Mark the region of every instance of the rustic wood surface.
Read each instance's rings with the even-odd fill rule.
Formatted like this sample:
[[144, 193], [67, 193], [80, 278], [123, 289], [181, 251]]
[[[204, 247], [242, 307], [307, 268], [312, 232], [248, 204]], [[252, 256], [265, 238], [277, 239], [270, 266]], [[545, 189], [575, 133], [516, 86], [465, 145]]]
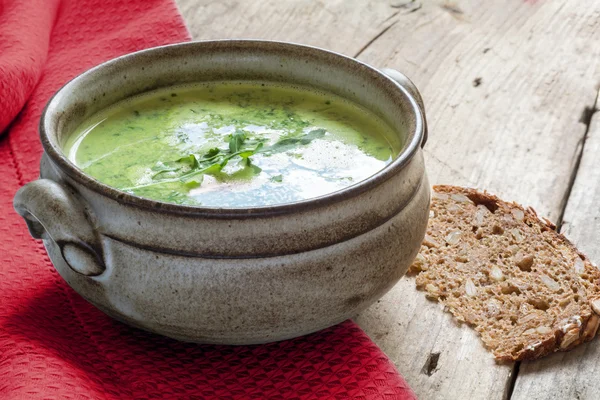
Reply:
[[[513, 399], [523, 400], [546, 399], [600, 399], [600, 341], [596, 340], [577, 348], [570, 353], [558, 353], [536, 362], [523, 363], [520, 368], [514, 391]], [[583, 154], [575, 182], [572, 189], [564, 216], [562, 230], [565, 234], [577, 243], [581, 250], [597, 263], [600, 262], [600, 245], [597, 238], [600, 228], [600, 113], [596, 113], [591, 120], [586, 137]], [[593, 110], [600, 105], [597, 97]], [[600, 57], [600, 53], [596, 50], [596, 57]], [[592, 117], [591, 112], [588, 117]]]
[[[563, 230], [594, 260], [600, 264], [600, 246], [597, 239], [600, 224], [600, 113], [595, 114], [600, 80], [600, 2], [596, 0], [501, 0], [484, 2], [473, 0], [347, 0], [319, 1], [297, 0], [241, 1], [176, 0], [195, 39], [238, 38], [259, 38], [298, 42], [328, 48], [360, 59], [378, 67], [398, 68], [414, 80], [424, 96], [431, 134], [426, 149], [427, 166], [431, 182], [474, 186], [536, 208], [541, 215], [563, 224]], [[531, 363], [497, 365], [472, 329], [456, 323], [441, 307], [416, 290], [413, 277], [405, 277], [382, 299], [355, 319], [390, 357], [421, 399], [600, 399], [600, 342], [596, 341], [567, 354], [559, 354]]]

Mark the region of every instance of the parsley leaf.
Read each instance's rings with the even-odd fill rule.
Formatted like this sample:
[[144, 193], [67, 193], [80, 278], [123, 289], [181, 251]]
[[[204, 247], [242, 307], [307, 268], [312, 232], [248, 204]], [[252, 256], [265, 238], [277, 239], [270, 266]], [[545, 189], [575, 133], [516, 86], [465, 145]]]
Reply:
[[242, 158], [242, 162], [245, 163], [245, 167], [251, 169], [253, 174], [258, 175], [262, 170], [261, 168], [253, 164], [250, 158], [248, 157], [246, 158]]
[[[301, 145], [307, 145], [316, 139], [324, 137], [326, 133], [325, 129], [315, 129], [305, 134], [285, 138], [269, 146], [264, 145], [266, 139], [248, 138], [246, 133], [242, 129], [238, 129], [228, 137], [228, 149], [215, 148], [209, 149], [199, 160], [193, 153], [169, 163], [159, 162], [152, 170], [157, 172], [152, 179], [164, 172], [176, 172], [182, 170], [182, 166], [176, 167], [174, 163], [183, 164], [189, 166], [180, 175], [173, 178], [158, 180], [151, 183], [138, 186], [130, 189], [155, 185], [163, 183], [179, 181], [189, 188], [201, 187], [205, 174], [213, 175], [219, 173], [228, 164], [229, 160], [235, 157], [240, 157], [241, 161], [245, 168], [251, 168], [253, 174], [259, 174], [263, 170], [252, 163], [250, 157], [260, 153], [266, 156], [294, 149]], [[282, 182], [282, 175], [277, 175], [270, 178], [274, 182]], [[254, 148], [248, 147], [255, 144]]]
[[183, 182], [185, 186], [191, 189], [194, 188], [200, 187], [204, 179], [204, 174], [199, 174], [195, 176], [189, 178], [185, 178], [179, 179]]
[[295, 137], [291, 137], [283, 139], [270, 146], [266, 149], [274, 153], [278, 153], [288, 151], [296, 148], [298, 144], [302, 145], [306, 145], [316, 139], [321, 138], [325, 135], [326, 132], [325, 129], [315, 129], [306, 134], [299, 136]]
[[151, 168], [152, 171], [157, 172], [150, 178], [154, 179], [157, 176], [165, 172], [173, 172], [177, 171], [181, 169], [181, 167], [172, 167], [165, 164], [159, 161], [156, 165]]
[[223, 166], [222, 166], [218, 163], [214, 163], [203, 169], [202, 170], [203, 173], [206, 174], [214, 174], [220, 172]]
[[237, 153], [241, 158], [246, 159], [260, 151], [263, 147], [263, 143], [261, 142], [253, 149], [248, 149]]
[[237, 129], [235, 133], [232, 134], [229, 140], [229, 149], [231, 153], [235, 153], [241, 150], [243, 144], [247, 137], [245, 133], [241, 130]]
[[192, 169], [196, 169], [199, 167], [199, 163], [195, 155], [194, 154], [190, 154], [175, 161], [181, 163], [182, 163], [190, 165]]
[[216, 157], [221, 151], [219, 148], [213, 148], [208, 151], [208, 152], [204, 154], [203, 159], [204, 160], [208, 160]]

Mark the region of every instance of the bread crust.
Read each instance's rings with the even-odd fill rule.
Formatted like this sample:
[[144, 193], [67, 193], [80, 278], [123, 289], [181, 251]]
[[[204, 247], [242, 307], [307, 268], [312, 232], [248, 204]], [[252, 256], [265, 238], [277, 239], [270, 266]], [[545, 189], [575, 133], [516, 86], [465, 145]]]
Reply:
[[544, 218], [540, 218], [532, 208], [525, 208], [513, 202], [506, 202], [491, 194], [473, 189], [446, 185], [434, 186], [429, 227], [420, 252], [410, 270], [416, 277], [417, 288], [425, 291], [428, 297], [439, 300], [458, 320], [473, 325], [486, 345], [499, 361], [519, 361], [536, 359], [557, 351], [568, 351], [580, 344], [590, 340], [597, 334], [600, 318], [591, 303], [600, 299], [600, 270], [563, 235], [556, 231], [556, 225]]

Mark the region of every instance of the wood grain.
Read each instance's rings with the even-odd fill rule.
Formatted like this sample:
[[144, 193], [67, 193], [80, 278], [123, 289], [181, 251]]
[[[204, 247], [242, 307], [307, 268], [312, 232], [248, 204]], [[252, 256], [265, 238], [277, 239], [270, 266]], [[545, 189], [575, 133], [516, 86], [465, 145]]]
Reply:
[[[507, 199], [533, 206], [543, 215], [555, 221], [561, 218], [567, 199], [571, 195], [564, 221], [584, 228], [572, 234], [588, 240], [586, 246], [600, 255], [593, 238], [600, 221], [586, 221], [585, 215], [597, 217], [600, 193], [598, 172], [589, 172], [585, 183], [579, 177], [571, 193], [572, 179], [587, 126], [579, 121], [584, 109], [594, 105], [596, 80], [600, 77], [600, 2], [593, 0], [509, 0], [492, 2], [428, 0], [350, 1], [269, 0], [262, 2], [177, 0], [194, 39], [235, 38], [258, 38], [293, 41], [324, 47], [359, 58], [375, 66], [397, 68], [413, 79], [422, 92], [426, 103], [431, 137], [426, 147], [427, 165], [431, 182], [482, 187]], [[472, 329], [459, 325], [435, 303], [416, 290], [412, 277], [405, 277], [392, 291], [355, 319], [391, 358], [421, 399], [499, 399], [507, 397], [511, 391], [513, 365], [497, 365]], [[548, 391], [535, 391], [536, 386], [561, 383], [570, 389], [557, 392], [568, 396], [580, 393], [583, 398], [596, 398], [585, 378], [573, 377], [585, 367], [587, 380], [599, 369], [593, 358], [600, 359], [598, 346], [590, 343], [592, 350], [573, 352], [572, 366], [561, 366], [564, 355], [534, 364], [523, 364], [514, 392], [513, 398], [547, 398]], [[594, 188], [596, 197], [585, 198], [583, 192], [586, 182]], [[584, 154], [579, 171], [595, 168]]]
[[[532, 399], [600, 399], [600, 341], [596, 340], [583, 345], [568, 353], [558, 353], [533, 363], [523, 363], [516, 381], [513, 399], [519, 400]], [[577, 246], [598, 264], [600, 260], [600, 248], [598, 244], [600, 228], [600, 151], [600, 113], [596, 112], [591, 120], [578, 173], [569, 198], [563, 221], [563, 232], [574, 241]], [[596, 57], [600, 57], [600, 49], [597, 48]], [[599, 105], [597, 100], [596, 105], [589, 110], [593, 110]]]
[[399, 11], [395, 8], [391, 7], [387, 1], [368, 0], [364, 1], [331, 0], [325, 1], [301, 0], [277, 0], [255, 1], [233, 0], [213, 1], [177, 0], [178, 5], [195, 40], [246, 38], [288, 41], [318, 46], [353, 56], [359, 52], [368, 42], [395, 22], [390, 19]]
[[[565, 198], [569, 191], [571, 174], [587, 127], [578, 121], [584, 108], [595, 103], [594, 79], [600, 75], [600, 56], [589, 47], [600, 35], [598, 20], [600, 4], [592, 2], [562, 1], [535, 2], [510, 1], [496, 2], [458, 1], [451, 4], [438, 2], [424, 3], [420, 11], [405, 16], [364, 52], [360, 58], [372, 64], [398, 68], [407, 73], [421, 89], [428, 110], [430, 140], [426, 148], [427, 166], [432, 182], [464, 185], [484, 188], [505, 198], [533, 206], [543, 215], [555, 220], [561, 216]], [[420, 397], [424, 399], [500, 399], [509, 396], [512, 365], [497, 365], [470, 328], [457, 326], [448, 315], [441, 318], [439, 307], [414, 289], [414, 279], [406, 277], [380, 302], [356, 319], [393, 360]], [[435, 372], [428, 375], [425, 367], [432, 354], [439, 354]]]

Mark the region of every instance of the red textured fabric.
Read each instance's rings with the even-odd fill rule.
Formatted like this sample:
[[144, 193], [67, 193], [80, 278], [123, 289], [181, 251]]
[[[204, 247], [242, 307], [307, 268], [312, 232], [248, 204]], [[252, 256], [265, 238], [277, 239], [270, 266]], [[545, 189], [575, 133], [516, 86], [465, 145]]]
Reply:
[[389, 360], [365, 334], [351, 321], [306, 337], [267, 345], [238, 347], [186, 344], [134, 329], [110, 319], [78, 296], [54, 270], [41, 243], [30, 238], [24, 223], [12, 209], [12, 197], [19, 187], [37, 177], [41, 150], [37, 130], [37, 124], [43, 107], [51, 95], [69, 79], [92, 66], [119, 55], [144, 48], [190, 39], [180, 16], [170, 0], [64, 0], [60, 2], [51, 0], [0, 0], [0, 111], [4, 125], [21, 111], [0, 140], [0, 398], [6, 400], [35, 399], [310, 399], [413, 399], [414, 395]]
[[51, 31], [59, 4], [59, 0], [32, 0], [28, 1], [0, 0], [0, 135], [21, 109], [30, 95], [40, 76], [47, 54]]

